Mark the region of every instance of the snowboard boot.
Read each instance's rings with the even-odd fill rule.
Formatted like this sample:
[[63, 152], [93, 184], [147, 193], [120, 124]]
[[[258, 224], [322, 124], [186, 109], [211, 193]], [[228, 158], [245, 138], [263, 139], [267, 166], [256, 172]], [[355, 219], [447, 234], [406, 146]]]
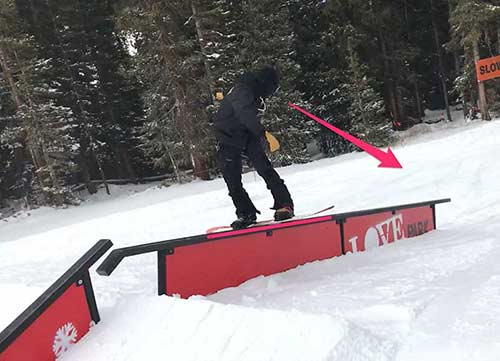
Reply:
[[249, 214], [247, 215], [243, 215], [238, 217], [238, 219], [231, 223], [231, 227], [235, 230], [237, 230], [246, 228], [251, 225], [256, 223], [256, 215], [254, 214]]
[[290, 206], [284, 206], [280, 208], [278, 208], [275, 212], [274, 217], [275, 221], [281, 221], [289, 219], [293, 217], [294, 217], [294, 212], [292, 207]]

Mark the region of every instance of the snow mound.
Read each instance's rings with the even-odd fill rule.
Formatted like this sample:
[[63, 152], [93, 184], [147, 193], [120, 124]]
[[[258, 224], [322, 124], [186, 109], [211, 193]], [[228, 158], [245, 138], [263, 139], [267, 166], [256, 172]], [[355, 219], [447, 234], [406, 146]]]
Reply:
[[[395, 351], [394, 344], [371, 333], [340, 317], [302, 313], [296, 310], [285, 311], [251, 308], [241, 306], [220, 304], [198, 297], [187, 300], [168, 297], [156, 297], [136, 296], [123, 301], [103, 315], [107, 322], [98, 325], [60, 360], [86, 360], [154, 360], [163, 355], [173, 360], [215, 360], [219, 361], [234, 360], [242, 361], [249, 360], [326, 360], [330, 361], [383, 360], [393, 359]], [[150, 325], [156, 325], [153, 331]]]

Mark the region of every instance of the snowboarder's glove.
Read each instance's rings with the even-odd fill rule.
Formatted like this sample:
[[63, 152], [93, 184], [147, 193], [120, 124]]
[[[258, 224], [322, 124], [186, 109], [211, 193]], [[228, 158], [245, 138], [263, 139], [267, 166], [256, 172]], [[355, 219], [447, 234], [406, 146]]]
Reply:
[[272, 153], [280, 149], [280, 145], [278, 141], [270, 132], [266, 131], [265, 132], [265, 136], [267, 141], [269, 145], [269, 149], [271, 153]]

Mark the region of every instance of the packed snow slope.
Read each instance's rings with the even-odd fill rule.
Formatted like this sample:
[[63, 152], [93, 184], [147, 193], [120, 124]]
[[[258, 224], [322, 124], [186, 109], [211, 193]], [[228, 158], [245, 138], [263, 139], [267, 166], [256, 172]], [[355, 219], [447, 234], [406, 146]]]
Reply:
[[[154, 254], [126, 259], [110, 277], [101, 277], [91, 270], [102, 322], [64, 356], [63, 360], [152, 360], [162, 358], [180, 360], [449, 360], [498, 360], [500, 353], [500, 200], [500, 125], [498, 121], [423, 125], [393, 148], [404, 169], [378, 169], [378, 162], [366, 154], [360, 153], [279, 169], [294, 198], [298, 214], [314, 211], [334, 203], [338, 212], [372, 208], [451, 197], [452, 203], [437, 206], [438, 231], [369, 251], [305, 265], [281, 274], [253, 279], [238, 287], [227, 289], [208, 297], [193, 297], [188, 300], [156, 296], [156, 258]], [[8, 324], [79, 257], [100, 238], [109, 238], [118, 247], [202, 233], [211, 226], [228, 224], [235, 216], [222, 179], [208, 182], [198, 182], [166, 188], [140, 187], [113, 188], [111, 197], [100, 194], [78, 207], [58, 210], [42, 209], [0, 222], [0, 330]], [[246, 188], [265, 218], [271, 217], [272, 200], [263, 182], [250, 172], [243, 177]]]

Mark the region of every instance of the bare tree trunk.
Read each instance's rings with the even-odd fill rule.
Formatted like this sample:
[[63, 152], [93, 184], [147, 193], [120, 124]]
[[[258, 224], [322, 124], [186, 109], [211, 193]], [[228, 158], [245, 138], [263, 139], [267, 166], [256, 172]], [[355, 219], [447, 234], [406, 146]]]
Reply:
[[91, 146], [91, 148], [92, 154], [95, 160], [99, 170], [100, 175], [104, 185], [105, 185], [106, 192], [109, 196], [111, 194], [109, 188], [109, 186], [107, 182], [107, 179], [104, 172], [101, 161], [99, 160], [98, 156], [95, 152], [93, 146]]
[[414, 85], [415, 95], [417, 106], [418, 118], [421, 119], [421, 117], [425, 115], [422, 108], [420, 93], [418, 85], [418, 80], [419, 79], [415, 78]]
[[[479, 100], [479, 104], [481, 115], [482, 120], [491, 120], [491, 118], [488, 109], [488, 105], [486, 95], [485, 86], [484, 82], [478, 82]], [[476, 63], [479, 59], [480, 61], [479, 46], [479, 39], [473, 43], [474, 60]]]
[[455, 75], [458, 75], [460, 71], [460, 63], [459, 56], [457, 52], [458, 51], [453, 51], [454, 67]]
[[497, 25], [497, 54], [500, 54], [500, 20]]
[[16, 111], [20, 110], [22, 102], [18, 93], [16, 84], [13, 78], [12, 73], [6, 58], [4, 49], [0, 46], [0, 66], [7, 81], [10, 87], [12, 99], [16, 107]]
[[402, 96], [397, 80], [394, 79], [400, 79], [400, 69], [398, 66], [394, 67], [391, 58], [392, 50], [391, 43], [387, 42], [387, 38], [383, 38], [382, 45], [383, 43], [383, 51], [385, 59], [384, 61], [388, 70], [388, 77], [390, 86], [392, 89], [393, 99], [398, 121], [402, 124], [407, 124], [407, 117], [403, 103]]
[[[184, 131], [186, 138], [189, 153], [195, 176], [203, 180], [209, 180], [210, 178], [205, 158], [198, 149], [196, 142], [197, 138], [195, 137], [196, 133], [195, 125], [187, 121], [183, 121], [182, 124], [186, 124]], [[185, 95], [179, 91], [179, 96], [184, 98], [177, 103], [179, 103], [178, 112], [178, 117], [185, 120], [189, 117], [193, 118], [196, 115], [192, 113], [191, 114], [186, 103]]]
[[194, 146], [191, 152], [191, 157], [194, 169], [194, 172], [195, 176], [203, 180], [210, 180], [210, 176], [208, 170], [205, 157], [196, 149], [196, 146]]
[[198, 41], [200, 46], [201, 51], [204, 65], [206, 78], [208, 86], [208, 89], [210, 93], [210, 98], [213, 105], [215, 103], [214, 96], [213, 79], [211, 75], [210, 67], [208, 63], [208, 59], [207, 55], [205, 51], [203, 33], [200, 20], [198, 14], [194, 1], [191, 2], [191, 7], [196, 29]]
[[438, 59], [439, 73], [443, 98], [444, 99], [447, 116], [448, 121], [452, 121], [451, 113], [449, 104], [449, 100], [447, 87], [446, 83], [444, 66], [443, 61], [440, 41], [435, 19], [434, 4], [433, 0], [430, 0], [431, 12], [431, 19], [433, 30], [434, 37]]
[[[474, 106], [474, 101], [472, 98], [472, 94], [471, 96], [473, 90], [472, 87], [465, 86], [463, 90], [462, 99], [463, 111], [464, 119], [468, 119], [467, 118], [469, 114], [469, 110], [471, 105]], [[464, 45], [463, 47], [464, 61], [464, 65], [474, 61], [472, 60], [474, 59], [469, 59], [470, 57], [470, 50], [469, 52], [467, 46]], [[462, 74], [464, 70], [465, 69], [462, 69]], [[459, 75], [459, 73], [456, 74]]]
[[172, 156], [170, 152], [167, 149], [166, 151], [168, 156], [171, 162], [174, 172], [175, 175], [178, 183], [181, 183], [182, 181], [178, 168], [177, 164], [175, 160]]
[[95, 184], [91, 182], [91, 176], [89, 168], [86, 160], [85, 153], [81, 152], [78, 157], [79, 168], [81, 172], [83, 180], [87, 189], [90, 194], [94, 194], [97, 193], [97, 188]]
[[408, 124], [408, 120], [407, 116], [402, 100], [402, 95], [397, 83], [395, 81], [394, 86], [394, 93], [395, 97], [396, 105], [398, 109], [400, 121], [401, 123]]
[[408, 12], [408, 8], [407, 1], [405, 0], [403, 0], [403, 4], [405, 17], [405, 23], [408, 24], [408, 17], [409, 19]]
[[[136, 172], [133, 167], [128, 154], [128, 150], [126, 145], [121, 144], [117, 144], [116, 147], [112, 147], [115, 149], [114, 153], [118, 160], [116, 163], [116, 166], [119, 176], [125, 179], [132, 179], [136, 182], [137, 178]], [[107, 103], [107, 111], [113, 124], [117, 124], [118, 122], [117, 118], [108, 98]], [[104, 93], [106, 97], [107, 96], [105, 91]]]
[[17, 174], [21, 174], [24, 169], [24, 164], [26, 159], [23, 147], [15, 147], [14, 150], [14, 161], [16, 172]]
[[59, 182], [56, 172], [50, 159], [48, 153], [44, 144], [42, 140], [42, 152], [44, 156], [44, 159], [46, 166], [50, 179], [52, 186], [56, 191], [55, 194], [53, 194], [56, 206], [60, 206], [64, 204], [64, 199], [63, 195], [59, 192], [62, 188], [60, 183]]
[[[348, 58], [350, 65], [350, 69], [352, 73], [353, 80], [355, 85], [360, 89], [361, 85], [361, 80], [359, 76], [358, 72], [356, 68], [355, 57], [356, 55], [352, 46], [350, 38], [348, 38], [347, 42]], [[356, 92], [354, 101], [354, 105], [357, 110], [361, 116], [363, 124], [368, 120], [363, 118], [365, 118], [366, 113], [363, 109], [363, 101], [361, 97], [361, 92]]]
[[401, 122], [401, 119], [399, 117], [399, 111], [396, 103], [390, 66], [388, 58], [387, 49], [384, 38], [382, 33], [380, 31], [380, 41], [382, 52], [384, 64], [384, 73], [385, 83], [387, 87], [392, 116], [393, 116], [393, 120], [397, 122]]
[[131, 179], [135, 182], [137, 182], [138, 177], [132, 165], [128, 151], [126, 146], [124, 145], [120, 145], [122, 146], [118, 146], [118, 151], [119, 157], [125, 169], [129, 179]]
[[[454, 69], [454, 73], [455, 79], [460, 73], [460, 63], [459, 54], [457, 50], [452, 50], [452, 52], [454, 63], [453, 61]], [[448, 0], [448, 18], [451, 18], [453, 14], [453, 10], [454, 10], [452, 3]]]

